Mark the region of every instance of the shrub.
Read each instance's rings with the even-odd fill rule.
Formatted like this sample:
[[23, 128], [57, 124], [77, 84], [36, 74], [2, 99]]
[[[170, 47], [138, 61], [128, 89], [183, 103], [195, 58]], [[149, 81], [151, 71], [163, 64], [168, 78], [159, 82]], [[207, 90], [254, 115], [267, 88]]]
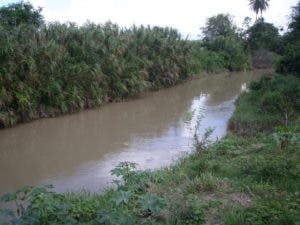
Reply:
[[267, 131], [274, 131], [274, 128], [279, 125], [285, 125], [293, 123], [297, 117], [297, 113], [300, 107], [298, 98], [300, 98], [299, 79], [293, 76], [288, 76], [279, 75], [272, 77], [266, 77], [257, 82], [250, 83], [250, 91], [245, 93], [240, 96], [236, 103], [237, 108], [229, 122], [229, 129], [235, 132], [246, 135], [253, 135], [258, 132]]
[[300, 21], [300, 3], [299, 1], [295, 7], [293, 7], [293, 10], [291, 14], [291, 21], [289, 25], [289, 32], [284, 35], [284, 43], [285, 41], [284, 51], [282, 56], [277, 65], [277, 66], [276, 70], [281, 73], [293, 74], [299, 77], [300, 75]]
[[289, 74], [293, 74], [299, 77], [300, 77], [300, 44], [296, 45], [289, 45], [285, 50], [282, 56], [278, 62], [276, 66], [276, 71], [280, 73]]

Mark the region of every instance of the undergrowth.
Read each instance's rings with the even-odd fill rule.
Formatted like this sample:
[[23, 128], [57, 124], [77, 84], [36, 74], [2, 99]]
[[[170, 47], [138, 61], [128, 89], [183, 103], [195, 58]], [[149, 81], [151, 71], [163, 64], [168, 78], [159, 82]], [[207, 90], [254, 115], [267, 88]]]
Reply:
[[286, 129], [281, 127], [289, 127], [295, 129], [299, 129], [299, 124], [297, 119], [299, 115], [300, 105], [299, 98], [300, 100], [300, 79], [294, 76], [290, 76], [274, 75], [276, 76], [266, 77], [257, 82], [252, 82], [249, 88], [249, 92], [242, 93], [236, 103], [237, 107], [229, 123], [229, 129], [234, 132], [243, 135], [253, 135], [259, 132], [274, 132], [275, 128], [280, 129]]

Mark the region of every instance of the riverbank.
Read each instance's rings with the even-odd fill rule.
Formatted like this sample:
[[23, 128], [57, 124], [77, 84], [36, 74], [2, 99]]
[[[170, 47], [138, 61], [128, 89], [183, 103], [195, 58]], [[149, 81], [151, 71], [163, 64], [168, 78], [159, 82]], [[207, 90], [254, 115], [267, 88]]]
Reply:
[[[198, 140], [194, 153], [184, 157], [171, 167], [155, 171], [137, 171], [134, 164], [127, 162], [121, 164], [112, 171], [116, 175], [122, 178], [116, 190], [109, 190], [103, 195], [82, 192], [63, 194], [57, 194], [45, 189], [24, 189], [17, 193], [5, 196], [4, 200], [12, 200], [25, 194], [31, 203], [28, 209], [24, 211], [21, 220], [26, 224], [32, 224], [36, 221], [40, 224], [207, 224], [224, 224], [228, 225], [249, 224], [296, 224], [300, 219], [298, 213], [300, 209], [299, 192], [299, 126], [299, 78], [288, 76], [274, 76], [251, 84], [249, 91], [241, 95], [237, 103], [237, 108], [230, 122], [232, 131], [223, 139], [211, 145]], [[249, 122], [260, 126], [252, 126], [249, 131]], [[269, 100], [266, 106], [265, 99]]]
[[[248, 56], [240, 45], [238, 59], [242, 59], [232, 67], [233, 56], [225, 59], [223, 53], [205, 50], [201, 46], [199, 41], [186, 41], [177, 30], [170, 28], [135, 26], [128, 29], [124, 29], [115, 24], [109, 22], [102, 25], [88, 24], [79, 27], [72, 23], [62, 24], [56, 23], [44, 24], [39, 27], [28, 24], [22, 24], [11, 27], [0, 26], [0, 30], [3, 34], [2, 41], [2, 46], [6, 46], [1, 52], [0, 89], [0, 128], [10, 127], [17, 124], [31, 121], [42, 118], [55, 117], [101, 106], [109, 102], [115, 102], [130, 98], [149, 90], [156, 90], [177, 85], [191, 78], [191, 74], [198, 74], [202, 71], [212, 72], [217, 71], [240, 71], [248, 68]], [[217, 66], [213, 65], [207, 67], [214, 61], [217, 56], [220, 61]]]
[[[0, 129], [43, 118], [56, 117], [102, 106], [107, 103], [122, 101], [136, 96], [146, 91], [152, 91], [174, 86], [190, 79], [192, 74], [200, 74], [201, 72], [242, 71], [250, 68], [250, 52], [245, 48], [246, 40], [242, 38], [241, 30], [237, 29], [229, 15], [219, 15], [217, 19], [226, 21], [228, 27], [224, 28], [226, 35], [219, 34], [214, 37], [207, 34], [208, 38], [201, 40], [189, 40], [181, 35], [178, 30], [170, 27], [162, 27], [146, 25], [134, 26], [125, 28], [111, 22], [100, 24], [88, 22], [81, 25], [71, 22], [62, 23], [44, 21], [41, 8], [36, 8], [29, 2], [22, 2], [0, 7], [0, 27], [1, 35], [0, 60]], [[28, 19], [19, 15], [27, 15]], [[213, 21], [216, 17], [212, 17], [209, 21]], [[8, 13], [13, 11], [16, 15]]]
[[132, 161], [138, 163], [138, 169], [157, 169], [170, 165], [184, 152], [190, 152], [192, 143], [192, 132], [189, 124], [184, 122], [188, 112], [194, 112], [193, 124], [199, 110], [205, 118], [201, 122], [201, 131], [210, 126], [215, 128], [212, 138], [222, 138], [226, 133], [227, 123], [235, 107], [233, 102], [250, 81], [257, 80], [269, 71], [246, 71], [248, 72], [211, 74], [184, 83], [171, 88], [167, 88], [152, 92], [147, 92], [144, 96], [127, 101], [107, 104], [102, 107], [73, 114], [54, 118], [48, 118], [20, 125], [12, 128], [0, 130], [0, 195], [16, 191], [21, 187], [29, 185], [38, 186], [49, 183], [55, 186], [54, 190], [60, 193], [70, 190], [74, 191], [83, 189], [93, 192], [103, 191], [111, 182], [114, 178], [109, 173], [120, 161]]

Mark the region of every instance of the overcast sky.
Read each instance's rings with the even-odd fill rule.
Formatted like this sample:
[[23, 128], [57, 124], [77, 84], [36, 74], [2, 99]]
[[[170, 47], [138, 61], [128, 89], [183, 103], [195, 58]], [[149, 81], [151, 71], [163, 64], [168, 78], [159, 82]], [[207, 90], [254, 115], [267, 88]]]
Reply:
[[[82, 24], [88, 20], [99, 23], [103, 23], [109, 20], [123, 26], [129, 27], [133, 24], [139, 25], [141, 24], [148, 25], [170, 26], [176, 28], [185, 36], [190, 35], [190, 38], [196, 38], [200, 33], [199, 27], [204, 26], [206, 19], [211, 16], [221, 13], [229, 13], [233, 15], [237, 25], [241, 25], [244, 18], [248, 16], [255, 20], [255, 14], [249, 9], [249, 0], [157, 0], [30, 0], [34, 5], [43, 7], [43, 15], [47, 21], [59, 21], [61, 22], [70, 21]], [[286, 27], [288, 23], [291, 7], [296, 5], [298, 0], [270, 0], [270, 7], [264, 15], [267, 22], [272, 22], [277, 26]], [[4, 5], [17, 1], [5, 0], [0, 0], [0, 5]]]

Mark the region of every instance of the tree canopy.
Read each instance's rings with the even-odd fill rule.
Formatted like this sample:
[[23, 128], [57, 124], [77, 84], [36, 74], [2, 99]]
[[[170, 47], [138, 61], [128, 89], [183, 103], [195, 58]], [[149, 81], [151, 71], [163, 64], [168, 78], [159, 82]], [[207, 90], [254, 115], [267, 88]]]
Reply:
[[228, 36], [235, 34], [237, 27], [234, 25], [232, 16], [228, 14], [218, 14], [218, 15], [208, 18], [205, 27], [201, 28], [205, 40], [211, 40], [221, 36], [225, 37]]
[[250, 3], [249, 4], [252, 10], [256, 13], [256, 17], [257, 17], [259, 12], [261, 13], [261, 18], [262, 16], [263, 11], [267, 11], [266, 10], [269, 6], [269, 0], [250, 0]]
[[289, 25], [290, 33], [293, 37], [295, 39], [300, 39], [300, 0], [298, 3], [293, 9], [291, 16], [291, 21]]
[[247, 31], [248, 37], [248, 43], [251, 50], [256, 50], [261, 48], [276, 52], [280, 50], [278, 46], [280, 43], [280, 37], [278, 29], [271, 23], [269, 23], [265, 22], [263, 18], [260, 18], [260, 19], [256, 21], [254, 25], [250, 27]]
[[284, 51], [279, 62], [277, 64], [277, 72], [284, 73], [288, 73], [300, 76], [300, 2], [299, 0], [297, 4], [293, 9], [291, 15], [291, 21], [289, 25], [289, 32], [285, 34], [284, 39], [283, 37], [284, 43]]
[[17, 26], [24, 23], [32, 25], [39, 26], [44, 23], [44, 19], [41, 13], [42, 9], [42, 8], [35, 9], [31, 3], [22, 1], [18, 3], [9, 4], [11, 5], [1, 7], [0, 10], [0, 24], [4, 26]]
[[238, 34], [238, 30], [236, 26], [233, 21], [233, 17], [229, 14], [218, 14], [218, 15], [211, 17], [207, 19], [206, 26], [202, 28], [202, 31], [204, 36], [203, 41], [203, 45], [207, 50], [218, 53], [226, 64], [226, 68], [231, 71], [239, 70], [247, 67], [248, 63], [247, 56], [244, 50], [242, 41]]

